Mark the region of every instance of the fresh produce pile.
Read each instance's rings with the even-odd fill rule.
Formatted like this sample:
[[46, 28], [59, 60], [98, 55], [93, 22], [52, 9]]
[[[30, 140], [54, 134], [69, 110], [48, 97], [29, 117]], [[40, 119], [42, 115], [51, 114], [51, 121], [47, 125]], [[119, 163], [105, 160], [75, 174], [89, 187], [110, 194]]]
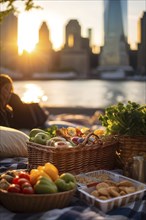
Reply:
[[99, 119], [102, 123], [102, 124], [106, 129], [106, 134], [127, 135], [131, 135], [129, 136], [136, 135], [146, 135], [146, 105], [144, 105], [142, 106], [134, 102], [128, 101], [128, 103], [127, 104], [119, 103], [116, 105], [111, 106], [106, 109], [104, 115], [100, 115]]
[[77, 186], [75, 176], [70, 173], [64, 173], [60, 175], [58, 173], [58, 169], [52, 164], [48, 162], [43, 166], [38, 166], [37, 169], [33, 169], [29, 172], [25, 171], [20, 171], [14, 170], [8, 171], [0, 176], [0, 190], [5, 190], [10, 193], [14, 193], [33, 194], [50, 194], [67, 191], [77, 188], [75, 187]]
[[88, 128], [86, 127], [78, 128], [70, 127], [57, 129], [59, 128], [56, 126], [52, 126], [49, 128], [44, 130], [36, 128], [32, 129], [30, 132], [29, 137], [30, 137], [29, 141], [32, 142], [44, 145], [55, 147], [74, 147], [84, 142], [87, 136], [92, 132], [94, 134], [90, 136], [88, 140], [88, 144], [96, 143], [97, 139], [95, 135], [100, 135], [104, 132], [98, 129], [93, 132]]

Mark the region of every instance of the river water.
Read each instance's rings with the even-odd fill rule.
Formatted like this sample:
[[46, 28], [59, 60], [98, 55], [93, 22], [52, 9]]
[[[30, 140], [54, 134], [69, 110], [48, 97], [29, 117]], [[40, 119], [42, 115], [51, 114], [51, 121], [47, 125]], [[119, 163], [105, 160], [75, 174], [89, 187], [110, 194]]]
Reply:
[[15, 92], [19, 94], [22, 100], [26, 102], [39, 102], [43, 105], [55, 107], [79, 107], [100, 108], [104, 108], [110, 105], [115, 104], [118, 102], [122, 102], [126, 103], [128, 100], [136, 102], [140, 104], [146, 104], [146, 81], [124, 81], [88, 80], [41, 80], [39, 81], [15, 81], [14, 86]]

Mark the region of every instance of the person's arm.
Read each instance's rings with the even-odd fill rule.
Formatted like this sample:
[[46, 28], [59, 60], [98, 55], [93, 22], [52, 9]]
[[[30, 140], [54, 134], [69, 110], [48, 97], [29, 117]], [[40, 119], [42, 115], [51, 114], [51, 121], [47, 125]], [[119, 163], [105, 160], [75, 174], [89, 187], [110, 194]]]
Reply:
[[21, 106], [22, 104], [23, 106], [23, 103], [19, 96], [16, 94], [14, 93], [13, 92], [9, 101], [9, 104], [13, 109]]

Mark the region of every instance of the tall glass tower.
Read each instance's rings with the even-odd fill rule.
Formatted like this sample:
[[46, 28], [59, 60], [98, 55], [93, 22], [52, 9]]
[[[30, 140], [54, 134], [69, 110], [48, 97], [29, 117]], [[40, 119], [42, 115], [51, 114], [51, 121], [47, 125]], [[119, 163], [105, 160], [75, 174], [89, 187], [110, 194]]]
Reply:
[[117, 68], [123, 66], [128, 66], [129, 64], [128, 52], [127, 39], [127, 0], [104, 0], [104, 45], [101, 52], [100, 59], [100, 66], [108, 68], [109, 67]]

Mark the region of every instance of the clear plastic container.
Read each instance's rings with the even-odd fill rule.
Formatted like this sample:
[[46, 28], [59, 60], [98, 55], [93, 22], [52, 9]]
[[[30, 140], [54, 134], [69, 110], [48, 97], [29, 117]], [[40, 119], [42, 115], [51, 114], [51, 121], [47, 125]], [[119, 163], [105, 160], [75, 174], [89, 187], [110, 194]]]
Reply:
[[85, 201], [88, 205], [93, 205], [100, 209], [101, 210], [106, 213], [114, 208], [115, 208], [126, 205], [127, 204], [136, 200], [141, 200], [144, 195], [145, 190], [146, 192], [146, 185], [142, 183], [124, 176], [117, 174], [116, 173], [104, 170], [99, 170], [97, 171], [91, 172], [84, 174], [87, 176], [92, 178], [93, 177], [95, 178], [102, 174], [106, 174], [109, 178], [115, 182], [119, 182], [122, 181], [127, 180], [133, 184], [138, 190], [136, 192], [127, 194], [122, 196], [115, 197], [110, 199], [104, 200], [99, 199], [91, 195], [91, 193], [94, 189], [95, 191], [95, 186], [90, 187], [84, 186], [86, 185], [78, 187], [79, 195], [81, 199]]

